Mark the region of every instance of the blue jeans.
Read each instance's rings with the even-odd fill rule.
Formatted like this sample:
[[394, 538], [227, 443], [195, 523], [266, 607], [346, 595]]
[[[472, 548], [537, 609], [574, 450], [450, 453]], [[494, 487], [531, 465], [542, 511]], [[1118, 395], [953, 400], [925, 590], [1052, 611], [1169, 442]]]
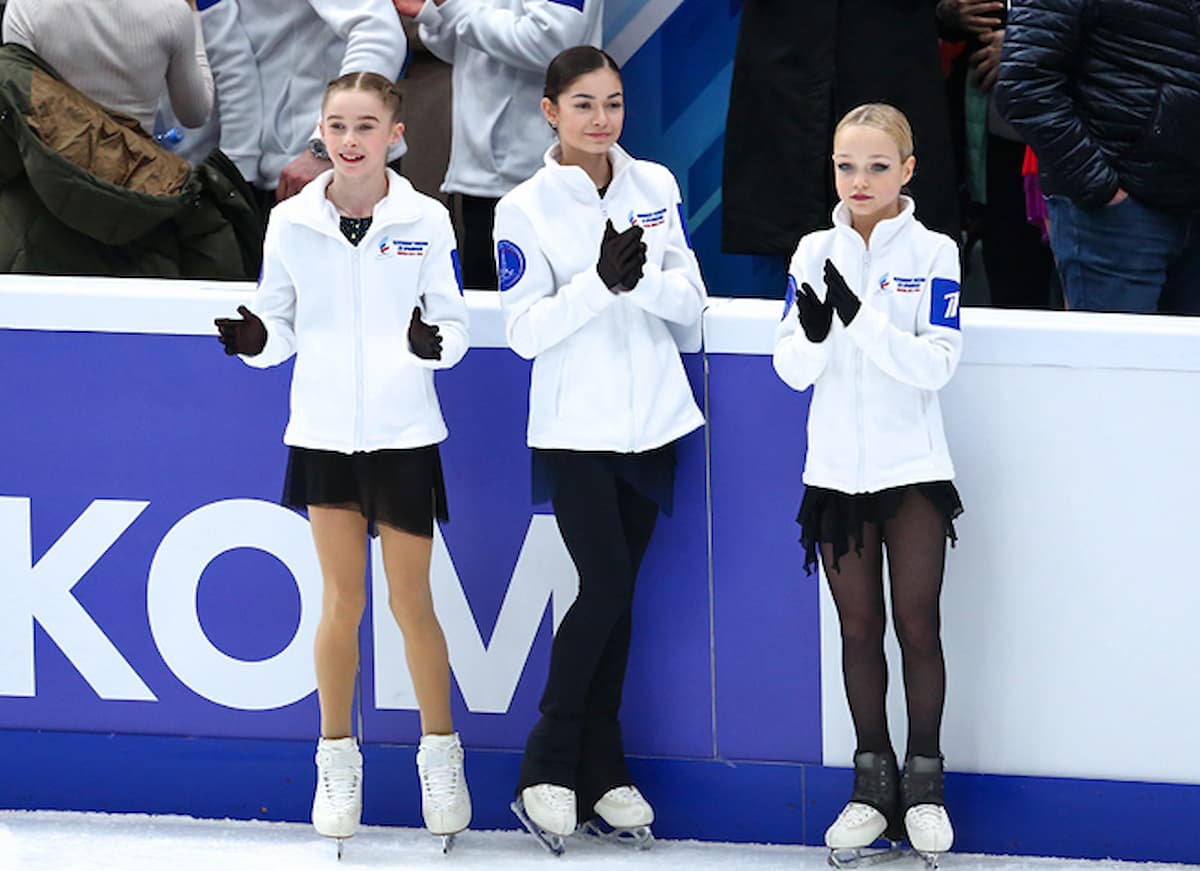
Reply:
[[1097, 209], [1082, 208], [1063, 195], [1047, 196], [1050, 225], [1050, 240], [1063, 286], [1068, 309], [1079, 310], [1144, 313], [1200, 314], [1200, 212], [1178, 215], [1153, 209], [1129, 196], [1118, 204]]

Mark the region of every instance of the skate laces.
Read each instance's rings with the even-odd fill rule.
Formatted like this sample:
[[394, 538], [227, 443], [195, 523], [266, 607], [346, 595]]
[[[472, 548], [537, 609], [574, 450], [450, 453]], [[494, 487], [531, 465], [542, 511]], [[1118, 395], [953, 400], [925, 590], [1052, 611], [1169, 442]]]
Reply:
[[644, 799], [636, 787], [627, 785], [615, 787], [606, 792], [603, 798], [616, 804], [627, 805], [635, 805], [644, 803]]
[[846, 826], [855, 827], [863, 825], [880, 815], [879, 811], [873, 807], [864, 803], [851, 801], [845, 806], [839, 815], [838, 822]]
[[351, 810], [358, 795], [360, 776], [355, 766], [349, 764], [343, 765], [338, 763], [331, 754], [324, 757], [323, 764], [319, 765], [319, 779], [323, 796], [332, 809], [338, 813], [345, 813]]
[[450, 747], [444, 749], [422, 748], [418, 767], [423, 793], [428, 803], [435, 809], [442, 809], [453, 806], [458, 800], [459, 771], [461, 770], [462, 752], [461, 747]]
[[941, 827], [946, 816], [943, 806], [925, 803], [912, 806], [906, 813], [906, 825], [918, 829], [933, 829]]
[[534, 788], [539, 800], [554, 812], [565, 812], [574, 810], [575, 793], [566, 787], [552, 784], [541, 784]]

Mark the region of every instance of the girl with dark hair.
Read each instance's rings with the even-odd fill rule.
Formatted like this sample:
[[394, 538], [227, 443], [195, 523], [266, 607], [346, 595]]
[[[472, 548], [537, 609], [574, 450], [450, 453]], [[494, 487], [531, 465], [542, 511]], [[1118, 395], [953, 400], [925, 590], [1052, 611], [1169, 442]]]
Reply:
[[[959, 257], [954, 239], [927, 229], [914, 217], [915, 203], [901, 192], [914, 172], [913, 133], [905, 116], [889, 104], [867, 104], [850, 111], [837, 126], [833, 143], [834, 182], [841, 201], [833, 213], [834, 226], [802, 237], [791, 262], [784, 316], [776, 335], [774, 366], [781, 378], [797, 391], [813, 387], [799, 521], [808, 572], [821, 562], [839, 615], [844, 683], [856, 734], [853, 797], [824, 835], [834, 865], [883, 836], [894, 843], [907, 835], [914, 849], [930, 857], [950, 848], [954, 833], [944, 806], [940, 729], [946, 687], [940, 633], [940, 601], [947, 539], [954, 540], [953, 520], [961, 511], [936, 392], [951, 379], [961, 355]], [[888, 674], [883, 645], [886, 620], [883, 573], [886, 552], [893, 618], [901, 649], [908, 718], [908, 745], [901, 777], [889, 734], [885, 703]]]
[[541, 108], [558, 141], [545, 154], [543, 168], [499, 201], [494, 229], [501, 296], [508, 342], [519, 355], [532, 361], [528, 442], [533, 450], [533, 501], [551, 501], [561, 534], [579, 574], [579, 594], [556, 631], [539, 720], [528, 737], [513, 809], [531, 831], [556, 853], [579, 824], [649, 846], [653, 812], [627, 771], [618, 717], [631, 637], [634, 584], [660, 511], [671, 512], [676, 440], [704, 424], [680, 358], [678, 341], [696, 351], [706, 291], [688, 239], [678, 184], [665, 166], [631, 158], [617, 143], [624, 121], [624, 94], [617, 64], [603, 51], [584, 45], [563, 51], [548, 67]]
[[355, 833], [362, 814], [362, 756], [351, 728], [368, 534], [380, 536], [391, 610], [404, 636], [407, 662], [420, 709], [422, 734], [416, 759], [426, 827], [448, 841], [470, 823], [471, 807], [463, 770], [463, 749], [451, 722], [448, 650], [432, 604], [429, 579], [434, 519], [448, 520], [438, 443], [448, 436], [434, 389], [433, 371], [454, 366], [468, 350], [467, 310], [461, 294], [453, 229], [445, 208], [386, 167], [388, 149], [401, 138], [400, 94], [391, 81], [374, 73], [350, 73], [328, 84], [319, 128], [334, 166], [271, 212], [254, 312], [240, 305], [241, 318], [216, 321], [227, 354], [239, 354], [248, 365], [265, 369], [296, 356], [291, 392], [291, 416], [283, 439], [290, 447], [283, 503], [307, 511], [324, 581], [322, 611], [314, 645], [321, 723], [312, 821], [319, 834], [341, 841]]

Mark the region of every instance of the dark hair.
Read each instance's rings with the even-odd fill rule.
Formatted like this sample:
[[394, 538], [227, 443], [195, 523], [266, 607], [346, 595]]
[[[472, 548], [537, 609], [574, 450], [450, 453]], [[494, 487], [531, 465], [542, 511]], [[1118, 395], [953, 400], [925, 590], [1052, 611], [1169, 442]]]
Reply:
[[393, 121], [399, 121], [403, 96], [395, 83], [386, 77], [372, 72], [353, 72], [342, 75], [328, 83], [322, 101], [322, 113], [329, 98], [333, 93], [346, 90], [361, 90], [376, 93], [387, 109], [391, 112]]
[[585, 74], [604, 68], [611, 69], [621, 79], [620, 68], [614, 59], [607, 53], [600, 49], [590, 45], [581, 45], [566, 49], [558, 54], [550, 63], [547, 69], [544, 88], [544, 97], [556, 102], [560, 94], [574, 81]]

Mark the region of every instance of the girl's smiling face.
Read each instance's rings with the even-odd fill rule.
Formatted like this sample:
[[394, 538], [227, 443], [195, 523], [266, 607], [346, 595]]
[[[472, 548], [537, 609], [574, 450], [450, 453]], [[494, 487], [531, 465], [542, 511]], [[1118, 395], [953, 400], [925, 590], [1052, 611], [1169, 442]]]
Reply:
[[836, 189], [839, 197], [848, 206], [856, 226], [863, 222], [873, 225], [881, 220], [897, 216], [900, 212], [900, 195], [902, 187], [911, 180], [915, 166], [915, 155], [902, 160], [897, 142], [887, 133], [873, 126], [849, 125], [840, 130], [834, 140], [833, 160]]
[[543, 97], [542, 107], [548, 121], [556, 127], [565, 158], [571, 151], [589, 155], [604, 154], [617, 140], [622, 132], [624, 117], [624, 103], [621, 79], [618, 74], [608, 67], [603, 67], [581, 75], [571, 82], [554, 101]]
[[320, 127], [322, 136], [337, 173], [344, 176], [365, 177], [381, 171], [386, 164], [389, 148], [400, 140], [404, 127], [394, 116], [377, 93], [362, 89], [343, 89], [331, 93], [326, 100]]

